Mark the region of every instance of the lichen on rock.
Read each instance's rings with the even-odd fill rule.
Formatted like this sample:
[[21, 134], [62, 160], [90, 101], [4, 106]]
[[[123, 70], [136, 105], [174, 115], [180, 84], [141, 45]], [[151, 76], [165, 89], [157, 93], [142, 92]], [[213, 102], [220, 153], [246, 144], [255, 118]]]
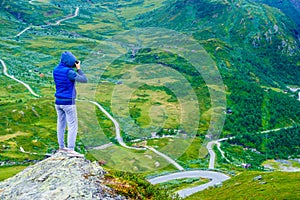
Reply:
[[0, 199], [5, 200], [10, 200], [12, 199], [17, 200], [48, 199], [46, 200], [55, 199], [76, 199], [80, 200], [97, 199], [127, 199], [118, 195], [110, 188], [102, 184], [103, 180], [103, 175], [106, 173], [100, 165], [96, 162], [91, 162], [83, 158], [77, 158], [73, 157], [71, 158], [61, 153], [57, 153], [46, 159], [26, 168], [26, 169], [14, 176], [0, 183]]

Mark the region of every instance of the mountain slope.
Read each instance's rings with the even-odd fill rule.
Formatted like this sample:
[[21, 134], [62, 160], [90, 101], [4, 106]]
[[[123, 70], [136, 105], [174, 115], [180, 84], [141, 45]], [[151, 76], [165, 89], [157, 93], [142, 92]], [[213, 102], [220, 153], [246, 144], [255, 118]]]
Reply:
[[[56, 148], [55, 135], [55, 111], [53, 107], [53, 97], [54, 89], [51, 71], [58, 61], [61, 51], [68, 49], [83, 59], [93, 54], [101, 60], [108, 57], [109, 53], [105, 54], [106, 49], [101, 49], [106, 39], [130, 29], [150, 27], [169, 28], [193, 37], [204, 47], [216, 64], [226, 85], [228, 114], [224, 128], [222, 132], [223, 136], [247, 133], [256, 133], [261, 131], [294, 126], [300, 123], [300, 105], [295, 92], [288, 91], [287, 86], [298, 88], [300, 72], [298, 30], [297, 25], [281, 11], [264, 4], [241, 0], [176, 0], [118, 1], [112, 2], [107, 0], [79, 1], [35, 1], [29, 2], [24, 0], [19, 3], [6, 1], [1, 3], [1, 21], [7, 25], [2, 24], [0, 41], [1, 45], [0, 52], [2, 58], [7, 64], [9, 73], [31, 85], [35, 91], [45, 97], [33, 101], [23, 87], [14, 87], [10, 81], [4, 81], [2, 90], [5, 94], [0, 98], [2, 107], [0, 127], [4, 130], [1, 135], [5, 136], [1, 143], [1, 160], [14, 159], [20, 161], [37, 159], [33, 155], [25, 157], [19, 150], [21, 147], [30, 152], [51, 152]], [[198, 73], [194, 74], [194, 69], [179, 55], [174, 55], [163, 49], [138, 49], [132, 59], [132, 50], [128, 45], [127, 49], [115, 49], [126, 52], [124, 56], [110, 65], [102, 78], [111, 83], [99, 85], [104, 90], [97, 93], [95, 99], [110, 109], [112, 89], [129, 68], [142, 64], [154, 63], [165, 68], [172, 68], [184, 75], [187, 71], [186, 78], [195, 92], [200, 103], [201, 117], [199, 129], [202, 133], [197, 135], [203, 139], [211, 119], [210, 101], [208, 89]], [[144, 107], [146, 100], [150, 105], [162, 103], [140, 98], [142, 93], [131, 101], [128, 116], [146, 127], [150, 122], [149, 118], [144, 117], [150, 108]], [[146, 92], [145, 97], [155, 90], [159, 96], [168, 94], [161, 88], [151, 88], [146, 90], [140, 87], [140, 92]], [[79, 15], [56, 25], [49, 25], [74, 14], [78, 5]], [[105, 129], [108, 137], [113, 141], [114, 135], [112, 127], [107, 123]], [[15, 35], [26, 28], [30, 28], [20, 36]], [[22, 96], [17, 95], [16, 88], [21, 91]], [[175, 129], [177, 125], [175, 120], [171, 128]], [[131, 36], [123, 36], [129, 42]], [[103, 119], [98, 116], [98, 121], [103, 123]], [[170, 104], [176, 106], [173, 98]], [[46, 104], [48, 109], [41, 109]], [[198, 158], [195, 152], [193, 158]], [[132, 137], [125, 137], [130, 141]], [[7, 140], [6, 135], [11, 135]], [[94, 48], [100, 45], [99, 49]]]
[[251, 200], [260, 199], [264, 199], [268, 200], [275, 199], [298, 199], [300, 192], [298, 187], [299, 183], [300, 173], [273, 172], [266, 173], [258, 172], [246, 172], [238, 175], [225, 182], [222, 187], [209, 189], [186, 198], [187, 200], [222, 199], [247, 199]]
[[[294, 61], [299, 57], [299, 41], [297, 40], [298, 28], [291, 20], [276, 9], [273, 9], [262, 4], [251, 3], [247, 1], [236, 0], [231, 3], [227, 1], [214, 1], [204, 0], [200, 1], [186, 0], [179, 0], [174, 3], [170, 3], [156, 12], [148, 16], [144, 16], [144, 21], [140, 23], [140, 26], [156, 26], [169, 28], [188, 33], [192, 33], [195, 38], [200, 42], [218, 63], [220, 69], [225, 68], [230, 74], [234, 70], [238, 70], [240, 74], [243, 73], [249, 78], [249, 71], [253, 71], [260, 81], [266, 82], [269, 84], [280, 83], [299, 84], [299, 73], [298, 63]], [[281, 73], [277, 73], [279, 69]]]
[[[204, 0], [199, 1], [193, 0], [179, 0], [174, 3], [169, 3], [155, 12], [147, 15], [142, 15], [144, 22], [139, 22], [138, 26], [156, 26], [168, 28], [183, 32], [187, 34], [192, 34], [206, 50], [217, 64], [228, 90], [227, 106], [233, 109], [233, 113], [227, 117], [225, 125], [224, 133], [236, 134], [243, 132], [253, 132], [288, 126], [294, 123], [299, 123], [299, 111], [293, 108], [299, 108], [298, 95], [291, 92], [287, 95], [282, 94], [285, 89], [290, 85], [299, 86], [300, 82], [299, 78], [300, 74], [299, 61], [300, 55], [298, 35], [299, 29], [296, 24], [285, 15], [277, 9], [261, 4], [242, 0], [228, 1], [216, 0], [218, 1]], [[280, 106], [277, 102], [279, 99], [284, 99]], [[275, 121], [280, 118], [281, 120]]]
[[300, 2], [296, 0], [284, 0], [286, 1], [278, 0], [251, 0], [254, 2], [264, 3], [270, 6], [275, 7], [279, 9], [294, 21], [299, 27], [300, 25]]

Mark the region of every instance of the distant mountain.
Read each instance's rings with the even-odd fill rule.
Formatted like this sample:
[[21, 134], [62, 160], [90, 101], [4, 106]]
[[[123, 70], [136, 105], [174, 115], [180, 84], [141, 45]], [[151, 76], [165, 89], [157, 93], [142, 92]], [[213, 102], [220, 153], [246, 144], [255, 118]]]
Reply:
[[227, 116], [224, 133], [236, 134], [246, 132], [254, 132], [281, 127], [291, 126], [293, 122], [289, 119], [293, 119], [296, 123], [300, 123], [299, 113], [295, 108], [300, 108], [297, 93], [283, 94], [289, 85], [300, 86], [300, 54], [299, 27], [286, 15], [278, 9], [265, 4], [252, 2], [244, 0], [235, 1], [219, 0], [178, 0], [174, 2], [169, 2], [153, 12], [143, 14], [139, 18], [143, 19], [138, 22], [136, 26], [152, 26], [163, 27], [183, 32], [194, 37], [206, 50], [218, 66], [228, 91], [227, 106], [235, 111], [231, 115]]
[[[231, 2], [223, 0], [211, 1], [213, 0], [178, 0], [174, 3], [170, 3], [152, 13], [144, 15], [140, 26], [161, 26], [192, 34], [205, 48], [218, 63], [220, 69], [226, 69], [231, 74], [233, 69], [240, 72], [237, 74], [245, 73], [249, 75], [250, 71], [262, 82], [275, 86], [274, 83], [282, 85], [287, 84], [299, 84], [299, 68], [295, 58], [299, 58], [300, 54], [299, 47], [299, 29], [294, 22], [277, 9], [258, 3], [246, 1], [237, 1]], [[222, 71], [226, 74], [226, 70]]]
[[292, 19], [296, 23], [300, 26], [300, 2], [297, 0], [252, 0], [255, 2], [264, 3], [270, 6], [275, 7], [279, 9]]

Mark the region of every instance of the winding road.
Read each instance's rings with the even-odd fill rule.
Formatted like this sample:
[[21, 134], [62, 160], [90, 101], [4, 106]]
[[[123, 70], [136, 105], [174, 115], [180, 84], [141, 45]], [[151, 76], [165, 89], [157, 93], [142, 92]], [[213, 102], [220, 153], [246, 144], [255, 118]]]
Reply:
[[145, 147], [157, 154], [164, 158], [170, 163], [174, 165], [178, 170], [184, 170], [184, 168], [171, 158], [168, 156], [162, 153], [151, 147], [147, 147], [149, 146]]
[[[229, 139], [233, 139], [235, 137], [232, 137], [228, 138], [224, 138], [216, 140], [215, 140], [208, 142], [206, 147], [210, 155], [209, 167], [207, 168], [212, 169], [214, 169], [216, 155], [213, 149], [213, 145], [215, 145], [216, 144], [219, 151], [220, 151], [222, 158], [224, 158], [229, 164], [230, 162], [231, 161], [227, 158], [226, 158], [225, 154], [220, 147], [221, 145], [221, 143], [219, 142], [225, 141]], [[286, 129], [294, 128], [296, 126], [289, 126], [287, 127], [274, 129], [258, 132], [258, 134], [264, 134], [268, 133], [275, 132]]]
[[[177, 169], [183, 172], [178, 172], [166, 175], [153, 178], [147, 180], [152, 184], [156, 184], [172, 180], [186, 178], [201, 178], [199, 177], [210, 179], [211, 181], [205, 184], [181, 190], [176, 193], [181, 197], [186, 197], [190, 195], [203, 190], [211, 186], [217, 185], [229, 179], [230, 177], [222, 173], [213, 171], [201, 170], [187, 171], [175, 161], [173, 159], [151, 147], [147, 146], [145, 147], [167, 160], [170, 164], [174, 165]], [[117, 121], [98, 103], [94, 101], [88, 101], [94, 104], [113, 122], [115, 126], [116, 134], [116, 138], [121, 146], [131, 149], [140, 150], [146, 150], [143, 148], [138, 148], [127, 146], [124, 142], [120, 134], [120, 127]], [[212, 144], [214, 144], [219, 141], [212, 141], [208, 143], [207, 148], [209, 148], [210, 156], [211, 156], [210, 163], [214, 163], [210, 166], [212, 170], [214, 167], [215, 157], [215, 153], [212, 148]], [[106, 145], [109, 146], [111, 145]]]
[[203, 190], [211, 186], [217, 185], [229, 179], [230, 177], [222, 173], [213, 171], [199, 170], [192, 170], [194, 171], [190, 171], [180, 172], [174, 173], [149, 179], [147, 180], [152, 184], [156, 184], [169, 181], [171, 180], [187, 178], [206, 178], [211, 180], [210, 182], [197, 186], [177, 191], [178, 195], [183, 198], [191, 195], [195, 193]]
[[59, 20], [54, 23], [51, 23], [47, 25], [36, 26], [32, 26], [32, 25], [26, 28], [17, 34], [16, 37], [19, 37], [20, 36], [25, 32], [31, 28], [38, 27], [56, 26], [60, 24], [62, 22], [75, 17], [78, 16], [79, 12], [79, 7], [76, 7], [76, 9], [74, 15], [67, 16], [64, 18]]
[[216, 141], [212, 141], [208, 142], [206, 147], [209, 153], [210, 157], [209, 164], [208, 168], [210, 169], [214, 169], [214, 167], [215, 159], [216, 155], [213, 149], [213, 145], [214, 145]]
[[[140, 150], [144, 150], [148, 149], [152, 151], [167, 160], [171, 164], [175, 166], [178, 170], [182, 171], [158, 177], [147, 180], [153, 184], [164, 182], [171, 180], [185, 178], [197, 178], [201, 177], [206, 178], [212, 180], [205, 184], [198, 186], [181, 190], [177, 192], [180, 197], [185, 197], [214, 185], [219, 184], [229, 179], [230, 177], [222, 173], [218, 172], [202, 170], [184, 171], [184, 168], [178, 164], [175, 160], [151, 147], [147, 146], [146, 148], [131, 147], [126, 145], [121, 136], [120, 126], [116, 120], [97, 102], [88, 100], [91, 103], [97, 106], [113, 123], [115, 127], [116, 134], [116, 138], [119, 144], [123, 147], [129, 149]], [[41, 97], [33, 91], [29, 85], [15, 78], [7, 73], [7, 69], [6, 65], [2, 59], [0, 59], [1, 65], [2, 63], [4, 75], [24, 85], [28, 89], [30, 93], [36, 97]], [[215, 156], [212, 146], [215, 141], [212, 141], [207, 144], [207, 148], [209, 151], [211, 157], [210, 160], [209, 168], [212, 169], [214, 168]], [[64, 18], [59, 20], [52, 24], [44, 25], [43, 27], [48, 26], [54, 26], [58, 25], [63, 21], [73, 18], [77, 16], [79, 12], [79, 7], [77, 7], [75, 11], [74, 15], [68, 16]], [[21, 35], [31, 28], [37, 27], [41, 27], [43, 26], [29, 26], [17, 34], [16, 37]], [[98, 149], [110, 147], [112, 143], [107, 144], [103, 145]], [[27, 152], [22, 148], [19, 150], [24, 153], [31, 153]], [[28, 3], [32, 3], [31, 1]]]
[[119, 144], [124, 147], [129, 149], [140, 150], [147, 150], [144, 148], [140, 148], [128, 146], [126, 144], [123, 140], [123, 138], [121, 136], [120, 132], [120, 128], [119, 124], [105, 109], [98, 103], [94, 101], [87, 101], [94, 104], [109, 118], [113, 123], [115, 127], [116, 134], [116, 138]]
[[21, 81], [17, 79], [13, 76], [9, 75], [7, 72], [7, 67], [5, 63], [1, 58], [0, 61], [3, 67], [3, 71], [4, 75], [22, 84], [28, 89], [30, 93], [36, 97], [40, 97], [39, 95], [34, 92], [30, 86], [22, 81]]
[[[94, 104], [110, 119], [113, 123], [115, 127], [116, 134], [116, 138], [119, 144], [123, 147], [128, 149], [141, 150], [146, 150], [146, 148], [152, 151], [158, 155], [166, 159], [169, 163], [173, 165], [179, 170], [183, 170], [185, 169], [173, 160], [173, 159], [166, 155], [151, 147], [141, 148], [128, 146], [123, 140], [120, 133], [120, 126], [118, 122], [103, 108], [100, 104], [94, 101], [87, 101]], [[100, 146], [99, 148], [101, 148]]]
[[26, 28], [17, 34], [16, 37], [20, 36], [21, 35], [28, 30], [34, 26], [30, 26]]
[[214, 169], [215, 167], [215, 163], [216, 155], [213, 149], [213, 145], [217, 145], [218, 150], [220, 151], [221, 155], [226, 161], [230, 163], [230, 161], [226, 158], [225, 154], [220, 147], [221, 147], [221, 143], [219, 142], [224, 141], [229, 139], [227, 138], [221, 138], [223, 139], [215, 140], [208, 142], [206, 147], [209, 153], [210, 157], [209, 164], [208, 168], [210, 169]]
[[[97, 102], [88, 100], [91, 103], [97, 106], [113, 123], [115, 127], [116, 133], [116, 138], [119, 144], [125, 148], [137, 150], [146, 150], [146, 148], [152, 151], [167, 160], [170, 164], [174, 165], [177, 169], [182, 171], [150, 179], [147, 180], [153, 184], [164, 182], [171, 180], [183, 178], [197, 178], [201, 177], [206, 178], [212, 180], [205, 184], [198, 186], [181, 190], [177, 192], [180, 197], [185, 197], [214, 185], [219, 184], [226, 180], [230, 178], [230, 177], [224, 174], [219, 172], [207, 171], [203, 170], [185, 171], [183, 167], [178, 164], [178, 163], [168, 156], [160, 152], [153, 148], [148, 146], [145, 148], [140, 148], [127, 146], [123, 140], [120, 133], [120, 126], [116, 120]], [[3, 67], [3, 71], [4, 75], [24, 85], [28, 89], [30, 93], [37, 97], [41, 97], [35, 93], [28, 84], [25, 83], [8, 74], [7, 71], [7, 67], [4, 61], [1, 58], [0, 61]], [[211, 158], [211, 162], [214, 163], [215, 161], [215, 154], [212, 148], [212, 144], [216, 141], [210, 141], [207, 146], [210, 150], [209, 150]], [[27, 152], [21, 146], [20, 151], [24, 153], [35, 154], [37, 153]], [[111, 143], [102, 146], [98, 148], [100, 149], [109, 147], [113, 144]], [[44, 154], [48, 156], [50, 154]], [[213, 165], [211, 169], [214, 169]]]
[[49, 25], [55, 26], [60, 24], [61, 22], [75, 17], [78, 16], [79, 11], [79, 7], [76, 7], [76, 9], [74, 15], [67, 16], [64, 18], [57, 21], [55, 22], [57, 23], [51, 24]]

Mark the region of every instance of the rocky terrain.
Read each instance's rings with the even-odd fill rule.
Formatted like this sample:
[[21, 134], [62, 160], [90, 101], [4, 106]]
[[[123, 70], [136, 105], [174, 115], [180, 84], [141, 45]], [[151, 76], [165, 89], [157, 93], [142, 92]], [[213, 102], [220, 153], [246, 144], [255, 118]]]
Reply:
[[81, 199], [79, 200], [88, 199], [126, 199], [116, 194], [111, 188], [109, 188], [101, 183], [103, 183], [103, 176], [106, 172], [101, 168], [97, 162], [91, 162], [83, 158], [70, 158], [60, 153], [57, 153], [52, 156], [27, 168], [18, 174], [0, 183], [0, 199], [5, 200], [18, 199], [22, 200], [43, 199]]

